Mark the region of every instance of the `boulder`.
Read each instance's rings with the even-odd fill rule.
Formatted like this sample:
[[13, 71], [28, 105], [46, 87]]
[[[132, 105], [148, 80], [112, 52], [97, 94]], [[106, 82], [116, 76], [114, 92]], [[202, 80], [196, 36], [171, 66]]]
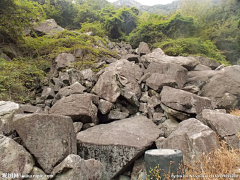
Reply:
[[177, 130], [177, 128], [179, 124], [176, 120], [170, 119], [165, 120], [163, 123], [161, 123], [158, 125], [159, 129], [163, 131], [164, 133], [164, 137], [168, 137], [176, 128]]
[[197, 57], [193, 57], [196, 59], [200, 62], [200, 64], [204, 65], [205, 66], [209, 67], [213, 70], [214, 70], [219, 66], [222, 64], [212, 59], [206, 57], [200, 56]]
[[199, 71], [212, 70], [210, 67], [200, 64], [199, 64], [192, 70], [197, 71]]
[[217, 148], [219, 148], [219, 144], [218, 139], [214, 131], [213, 131], [207, 126], [203, 124], [203, 123], [196, 119], [189, 119], [180, 123], [176, 129], [166, 138], [160, 137], [156, 142], [156, 144], [158, 149], [176, 149], [181, 150], [184, 156], [184, 161], [189, 163], [194, 164], [197, 159], [198, 161], [201, 157], [202, 153], [208, 154], [213, 150]]
[[222, 138], [226, 139], [227, 143], [238, 150], [240, 147], [240, 145], [238, 137], [238, 133], [240, 133], [240, 117], [229, 114], [224, 113], [217, 111], [206, 109], [204, 109], [201, 114], [196, 117], [199, 119], [207, 125], [213, 130]]
[[160, 131], [156, 125], [149, 119], [143, 116], [136, 116], [134, 117], [112, 122], [113, 123], [99, 125], [78, 133], [77, 135], [78, 147], [78, 154], [85, 159], [89, 159], [93, 158], [98, 160], [102, 163], [104, 168], [103, 173], [103, 179], [111, 179], [115, 177], [121, 173], [126, 168], [145, 151], [148, 147], [152, 145], [153, 141], [157, 139], [159, 136]]
[[82, 70], [81, 73], [83, 75], [83, 79], [86, 80], [87, 80], [91, 81], [93, 77], [93, 73], [91, 69], [84, 69], [86, 70]]
[[63, 28], [58, 25], [57, 24], [55, 20], [53, 19], [48, 19], [40, 23], [36, 26], [35, 25], [34, 30], [41, 33], [48, 34], [52, 36], [56, 34], [58, 32], [64, 31], [64, 28]]
[[141, 94], [141, 90], [138, 81], [141, 77], [143, 73], [142, 69], [139, 66], [132, 62], [123, 59], [112, 63], [102, 71], [104, 73], [100, 75], [100, 76], [96, 84], [92, 89], [92, 93], [96, 94], [100, 97], [112, 103], [116, 102], [117, 98], [121, 95], [128, 99], [130, 103], [134, 103], [136, 102], [136, 98], [140, 98]]
[[26, 113], [41, 113], [42, 111], [42, 109], [38, 107], [27, 104], [21, 104], [20, 106], [23, 112]]
[[53, 99], [55, 97], [55, 93], [53, 89], [50, 87], [44, 87], [41, 95], [41, 99], [44, 100], [49, 99]]
[[[10, 138], [7, 137], [0, 134], [0, 171], [1, 177], [5, 178], [2, 176], [6, 173], [15, 173], [20, 176], [21, 174], [25, 175], [30, 173], [35, 163], [33, 158], [30, 153], [26, 151], [23, 147], [16, 142]], [[21, 179], [20, 177], [15, 177], [6, 179], [11, 180]]]
[[173, 76], [178, 86], [178, 88], [182, 88], [184, 84], [185, 84], [187, 79], [187, 75], [188, 71], [180, 65], [172, 63], [167, 63], [157, 62], [159, 63], [154, 62], [152, 64], [151, 62], [145, 71], [145, 74], [150, 73], [156, 73], [169, 75]]
[[191, 115], [180, 111], [175, 110], [166, 106], [163, 104], [161, 104], [161, 108], [164, 110], [165, 114], [167, 114], [168, 117], [170, 115], [174, 117], [174, 119], [180, 120], [181, 121], [191, 118]]
[[113, 111], [112, 109], [108, 115], [108, 118], [112, 120], [116, 120], [123, 119], [127, 118], [129, 116], [129, 112], [123, 112], [119, 110], [121, 109], [114, 109]]
[[239, 92], [240, 86], [240, 66], [238, 65], [233, 65], [235, 66], [231, 66], [221, 69], [223, 70], [218, 71], [219, 73], [212, 77], [209, 82], [203, 87], [200, 95], [203, 96], [208, 97], [213, 100], [216, 104], [218, 108], [229, 109], [237, 109], [240, 105], [240, 90]]
[[56, 58], [55, 61], [56, 65], [56, 69], [59, 70], [61, 70], [67, 67], [72, 67], [72, 63], [76, 62], [75, 61], [75, 57], [71, 54], [67, 53], [61, 53], [63, 54], [59, 54]]
[[120, 89], [117, 82], [116, 78], [117, 76], [115, 72], [113, 71], [106, 71], [100, 76], [96, 84], [93, 88], [91, 92], [97, 95], [101, 98], [105, 99], [105, 100], [110, 102], [112, 103], [116, 102], [117, 99], [120, 95]]
[[140, 42], [138, 49], [138, 53], [141, 55], [143, 55], [147, 54], [151, 52], [147, 43], [143, 42]]
[[165, 86], [161, 92], [160, 97], [161, 95], [161, 101], [164, 105], [173, 109], [176, 110], [192, 114], [199, 114], [204, 109], [212, 109], [211, 99], [205, 97], [201, 97], [197, 95], [182, 90], [176, 89], [169, 87]]
[[56, 115], [34, 114], [29, 115], [19, 115], [15, 116], [14, 121], [14, 126], [21, 139], [22, 139], [26, 147], [30, 152], [30, 153], [34, 155], [35, 159], [42, 168], [45, 173], [49, 174], [52, 170], [54, 166], [65, 158], [70, 154], [76, 154], [77, 149], [76, 144], [76, 137], [73, 128], [73, 123], [70, 117]]
[[99, 103], [98, 109], [99, 109], [102, 114], [106, 114], [112, 109], [113, 105], [113, 104], [109, 102], [102, 99], [101, 99]]
[[162, 92], [161, 91], [164, 85], [165, 86], [169, 86], [175, 88], [177, 87], [177, 84], [174, 77], [170, 75], [155, 73], [153, 73], [146, 81], [147, 86], [148, 86], [152, 89], [158, 92]]
[[188, 70], [190, 71], [194, 69], [199, 63], [199, 61], [198, 60], [194, 58], [189, 56], [190, 57], [176, 56], [171, 56], [163, 55], [162, 52], [158, 51], [156, 51], [151, 53], [150, 53], [141, 57], [141, 61], [140, 62], [144, 64], [145, 68], [146, 67], [152, 62], [158, 62], [173, 63], [178, 64], [182, 66]]
[[189, 77], [187, 78], [198, 77], [208, 77], [209, 79], [215, 75], [219, 73], [219, 71], [209, 70], [205, 70], [203, 71], [192, 71], [188, 72], [187, 76]]
[[52, 174], [53, 175], [55, 180], [101, 180], [102, 178], [103, 165], [98, 161], [93, 159], [85, 160], [80, 157], [80, 156], [72, 154], [70, 154], [58, 165], [53, 169]]
[[134, 163], [134, 164], [131, 176], [131, 180], [139, 180], [139, 175], [140, 177], [141, 173], [145, 173], [146, 171], [144, 159], [142, 156], [141, 158], [137, 159]]
[[74, 132], [76, 133], [80, 132], [81, 128], [82, 130], [83, 124], [82, 122], [74, 122], [73, 124]]
[[12, 126], [12, 121], [14, 114], [16, 114], [22, 112], [22, 111], [19, 104], [13, 102], [7, 101], [0, 101], [0, 133], [3, 132], [4, 134], [8, 134], [10, 133], [14, 130]]
[[99, 98], [91, 94], [86, 93], [84, 94], [73, 94], [67, 97], [64, 97], [56, 102], [52, 107], [49, 112], [49, 114], [57, 114], [61, 115], [70, 116], [71, 117], [73, 121], [77, 121], [85, 123], [93, 123], [98, 124], [97, 113], [97, 108], [94, 104], [94, 102]]
[[79, 83], [77, 82], [76, 82], [70, 86], [65, 87], [59, 90], [59, 92], [57, 93], [55, 98], [58, 100], [62, 98], [63, 97], [70, 96], [68, 95], [75, 94], [83, 94], [83, 92], [87, 89]]

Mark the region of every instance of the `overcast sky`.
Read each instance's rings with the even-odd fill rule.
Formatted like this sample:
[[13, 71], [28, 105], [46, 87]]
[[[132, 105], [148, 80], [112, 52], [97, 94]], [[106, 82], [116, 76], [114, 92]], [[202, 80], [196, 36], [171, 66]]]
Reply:
[[[159, 4], [168, 4], [172, 2], [173, 1], [175, 0], [134, 0], [142, 4], [143, 5], [150, 5], [148, 6]], [[113, 2], [118, 1], [116, 0], [108, 0], [106, 1]]]

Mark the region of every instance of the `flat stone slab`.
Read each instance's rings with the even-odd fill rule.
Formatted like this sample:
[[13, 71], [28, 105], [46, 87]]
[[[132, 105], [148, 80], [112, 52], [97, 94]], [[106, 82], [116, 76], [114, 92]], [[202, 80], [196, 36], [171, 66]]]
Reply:
[[[6, 137], [7, 136], [0, 135], [0, 177], [2, 177], [3, 173], [18, 173], [18, 175], [23, 174], [25, 175], [30, 173], [35, 163], [33, 158], [30, 153], [26, 151], [26, 149], [10, 138]], [[13, 177], [14, 178], [7, 178], [5, 179], [11, 180], [18, 179]]]
[[192, 93], [177, 89], [165, 86], [161, 92], [160, 97], [161, 95], [161, 102], [165, 105], [171, 108], [176, 110], [181, 111], [192, 114], [199, 114], [204, 109], [212, 109], [212, 104], [210, 99], [208, 98], [199, 96]]
[[70, 117], [57, 115], [34, 114], [30, 115], [19, 115], [15, 117], [14, 122], [14, 126], [21, 139], [22, 139], [26, 147], [35, 158], [46, 174], [50, 173], [55, 165], [60, 162], [66, 157], [70, 154], [76, 154], [77, 150], [75, 133], [73, 129], [73, 123]]
[[98, 160], [102, 163], [104, 168], [103, 172], [103, 179], [111, 179], [118, 175], [121, 171], [129, 165], [145, 151], [159, 136], [160, 130], [151, 120], [143, 116], [136, 116], [134, 117], [121, 120], [106, 124], [99, 125], [88, 129], [77, 134], [78, 148], [78, 154], [85, 159], [90, 159], [92, 158]]
[[178, 126], [177, 129], [172, 132], [168, 138], [166, 138], [160, 137], [156, 142], [157, 148], [160, 149], [177, 149], [181, 150], [184, 156], [184, 161], [186, 162], [193, 163], [200, 158], [201, 158], [202, 153], [208, 154], [209, 153], [214, 149], [219, 147], [219, 144], [218, 139], [215, 133], [215, 132], [198, 120], [193, 118], [181, 122]]

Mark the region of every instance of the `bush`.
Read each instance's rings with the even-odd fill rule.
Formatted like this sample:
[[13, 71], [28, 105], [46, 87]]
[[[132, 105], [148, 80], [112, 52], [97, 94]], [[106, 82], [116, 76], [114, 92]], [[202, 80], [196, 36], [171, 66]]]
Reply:
[[199, 38], [181, 38], [177, 39], [169, 39], [169, 40], [154, 44], [153, 47], [158, 47], [162, 48], [164, 52], [168, 55], [173, 56], [180, 56], [197, 55], [201, 55], [214, 59], [219, 62], [226, 65], [229, 65], [229, 63], [225, 58], [220, 52], [214, 44], [209, 40], [203, 41]]
[[97, 22], [90, 23], [86, 22], [82, 24], [81, 25], [81, 30], [79, 31], [84, 32], [89, 32], [91, 31], [93, 36], [97, 36], [102, 37], [106, 36], [107, 32], [106, 31], [101, 23], [97, 21]]
[[3, 59], [0, 59], [0, 99], [3, 100], [8, 100], [18, 102], [26, 102], [32, 99], [32, 92], [40, 87], [41, 83], [41, 79], [44, 77], [45, 73], [44, 71], [47, 66], [50, 66], [45, 62], [47, 61], [36, 61], [31, 59], [27, 59], [19, 58], [20, 59], [15, 59], [11, 61], [7, 61]]

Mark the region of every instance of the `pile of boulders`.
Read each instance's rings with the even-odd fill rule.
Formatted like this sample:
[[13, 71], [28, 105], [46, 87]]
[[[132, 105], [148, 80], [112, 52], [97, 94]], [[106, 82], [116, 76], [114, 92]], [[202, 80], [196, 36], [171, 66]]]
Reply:
[[201, 157], [202, 153], [206, 154], [219, 147], [219, 143], [217, 135], [231, 146], [235, 148], [239, 148], [238, 132], [240, 132], [240, 117], [228, 114], [230, 109], [237, 109], [240, 104], [240, 66], [233, 66], [225, 67], [213, 60], [205, 57], [185, 57], [179, 56], [175, 57], [167, 56], [159, 47], [151, 52], [146, 43], [141, 42], [138, 49], [134, 50], [126, 43], [109, 43], [107, 48], [118, 52], [119, 59], [107, 58], [100, 60], [108, 66], [96, 73], [89, 69], [80, 71], [70, 67], [76, 58], [77, 54], [62, 53], [57, 56], [53, 63], [51, 71], [55, 75], [50, 80], [49, 86], [44, 87], [40, 96], [31, 104], [21, 105], [11, 102], [0, 102], [0, 130], [3, 134], [0, 138], [0, 173], [6, 173], [10, 172], [34, 175], [41, 174], [51, 175], [51, 178], [58, 179], [81, 180], [90, 179], [95, 180], [99, 179], [110, 180], [115, 178], [137, 180], [144, 172], [144, 162], [142, 156], [146, 150], [154, 148], [170, 148], [182, 150], [185, 162], [192, 163]]

